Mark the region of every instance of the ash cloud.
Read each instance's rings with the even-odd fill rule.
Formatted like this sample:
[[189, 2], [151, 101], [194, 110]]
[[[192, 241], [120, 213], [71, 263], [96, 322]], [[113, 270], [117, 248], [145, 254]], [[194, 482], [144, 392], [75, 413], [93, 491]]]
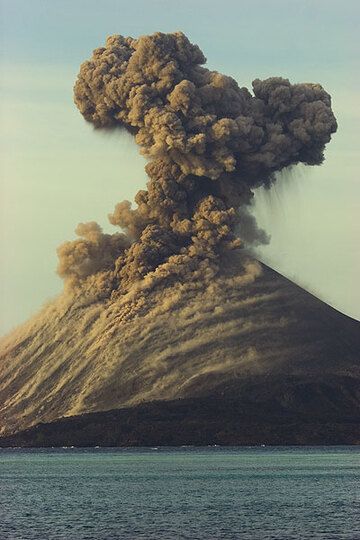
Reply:
[[311, 165], [322, 164], [325, 145], [337, 128], [330, 97], [319, 84], [292, 84], [286, 79], [275, 77], [263, 81], [256, 79], [253, 83], [253, 94], [230, 77], [203, 67], [206, 60], [198, 46], [191, 43], [182, 32], [170, 34], [157, 33], [137, 39], [116, 35], [108, 38], [104, 47], [95, 50], [91, 59], [82, 64], [74, 89], [75, 103], [86, 120], [99, 129], [123, 127], [133, 134], [142, 154], [147, 158], [146, 172], [149, 178], [146, 189], [137, 192], [134, 209], [127, 200], [118, 204], [109, 219], [112, 224], [121, 227], [125, 234], [104, 235], [97, 223], [81, 224], [77, 231], [81, 238], [59, 247], [59, 273], [70, 287], [80, 287], [90, 279], [112, 294], [125, 292], [142, 279], [185, 281], [199, 275], [209, 281], [218, 273], [222, 260], [233, 250], [267, 241], [266, 233], [258, 228], [254, 219], [249, 212], [255, 187], [272, 185], [276, 171], [300, 162]]

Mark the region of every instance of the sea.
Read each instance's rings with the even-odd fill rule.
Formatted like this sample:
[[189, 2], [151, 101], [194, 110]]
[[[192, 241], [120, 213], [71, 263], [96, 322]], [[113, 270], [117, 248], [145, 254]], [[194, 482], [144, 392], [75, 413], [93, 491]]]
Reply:
[[0, 540], [46, 540], [205, 539], [279, 540], [304, 539], [360, 539], [360, 447], [268, 447], [190, 447], [118, 448], [0, 449]]

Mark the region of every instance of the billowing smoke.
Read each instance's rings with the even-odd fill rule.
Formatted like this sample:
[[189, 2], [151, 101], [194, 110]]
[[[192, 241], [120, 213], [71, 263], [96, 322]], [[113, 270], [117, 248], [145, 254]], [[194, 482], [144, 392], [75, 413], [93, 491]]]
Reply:
[[120, 227], [125, 234], [104, 235], [96, 223], [81, 224], [76, 232], [82, 238], [59, 247], [59, 272], [71, 286], [78, 287], [91, 278], [108, 293], [125, 292], [135, 283], [150, 275], [155, 279], [185, 280], [199, 274], [210, 279], [218, 272], [222, 261], [231, 250], [267, 241], [266, 233], [258, 228], [249, 210], [255, 187], [272, 185], [276, 171], [300, 162], [313, 165], [322, 163], [324, 147], [337, 127], [329, 96], [319, 84], [292, 84], [286, 79], [276, 77], [253, 82], [253, 95], [230, 77], [202, 67], [206, 60], [198, 46], [191, 44], [182, 32], [170, 34], [157, 33], [135, 39], [115, 35], [108, 38], [105, 46], [95, 50], [91, 59], [83, 64], [74, 88], [76, 104], [83, 116], [97, 128], [124, 127], [133, 134], [142, 154], [147, 158], [146, 172], [148, 176], [147, 190], [140, 190], [135, 197], [136, 208], [126, 201], [118, 204], [109, 218], [112, 224]]

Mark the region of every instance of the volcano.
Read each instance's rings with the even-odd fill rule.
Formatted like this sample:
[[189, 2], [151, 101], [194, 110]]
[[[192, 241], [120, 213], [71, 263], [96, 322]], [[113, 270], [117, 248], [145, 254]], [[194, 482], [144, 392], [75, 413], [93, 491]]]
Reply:
[[136, 39], [114, 34], [82, 64], [74, 89], [74, 101], [84, 119], [97, 129], [130, 131], [146, 160], [147, 187], [136, 194], [134, 208], [128, 200], [117, 204], [108, 221], [122, 232], [104, 233], [96, 222], [80, 223], [75, 231], [80, 238], [60, 245], [58, 273], [65, 280], [64, 293], [2, 342], [0, 385], [1, 444], [42, 445], [234, 444], [277, 443], [359, 442], [359, 324], [342, 315], [252, 258], [253, 246], [268, 242], [267, 233], [258, 227], [250, 209], [257, 187], [271, 188], [279, 172], [299, 164], [322, 165], [325, 147], [338, 128], [328, 93], [317, 83], [295, 83], [280, 77], [252, 81], [252, 93], [230, 77], [204, 67], [207, 58], [182, 32], [158, 33]]
[[206, 289], [175, 286], [168, 291], [166, 303], [160, 303], [155, 290], [149, 293], [146, 304], [152, 308], [127, 321], [127, 303], [133, 299], [84, 302], [83, 297], [69, 305], [63, 297], [47, 306], [34, 318], [2, 341], [0, 389], [2, 445], [50, 445], [223, 444], [340, 444], [360, 442], [360, 323], [338, 312], [271, 269], [254, 261], [247, 271], [239, 272], [235, 262]]

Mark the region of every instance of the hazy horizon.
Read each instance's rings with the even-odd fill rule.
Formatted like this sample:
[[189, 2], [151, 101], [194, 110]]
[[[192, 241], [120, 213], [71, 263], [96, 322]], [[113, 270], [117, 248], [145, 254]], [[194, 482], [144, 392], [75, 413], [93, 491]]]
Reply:
[[1, 196], [1, 240], [2, 250], [0, 279], [3, 302], [0, 333], [6, 332], [29, 317], [47, 300], [62, 291], [62, 282], [55, 272], [57, 263], [56, 249], [59, 244], [74, 237], [74, 229], [80, 221], [98, 221], [106, 231], [115, 231], [107, 222], [107, 214], [123, 199], [133, 200], [134, 195], [145, 183], [144, 161], [131, 137], [123, 133], [99, 133], [86, 124], [73, 103], [72, 90], [80, 65], [94, 48], [102, 45], [108, 35], [119, 33], [136, 37], [146, 33], [181, 30], [202, 49], [209, 60], [208, 66], [234, 77], [240, 85], [250, 87], [253, 79], [276, 75], [289, 78], [291, 82], [319, 82], [331, 94], [339, 128], [325, 151], [325, 163], [319, 167], [298, 166], [281, 174], [278, 183], [269, 191], [262, 190], [257, 194], [254, 212], [259, 223], [272, 237], [269, 245], [257, 250], [260, 259], [344, 313], [360, 320], [360, 293], [356, 280], [360, 266], [360, 254], [358, 249], [360, 188], [356, 171], [358, 118], [357, 99], [355, 2], [317, 2], [316, 6], [307, 0], [301, 4], [283, 1], [245, 3], [228, 1], [222, 2], [223, 13], [219, 13], [215, 2], [183, 2], [181, 7], [158, 0], [152, 6], [141, 0], [129, 5], [121, 1], [104, 1], [100, 7], [93, 1], [75, 3], [54, 1], [49, 9], [40, 1], [2, 1], [2, 69]]

